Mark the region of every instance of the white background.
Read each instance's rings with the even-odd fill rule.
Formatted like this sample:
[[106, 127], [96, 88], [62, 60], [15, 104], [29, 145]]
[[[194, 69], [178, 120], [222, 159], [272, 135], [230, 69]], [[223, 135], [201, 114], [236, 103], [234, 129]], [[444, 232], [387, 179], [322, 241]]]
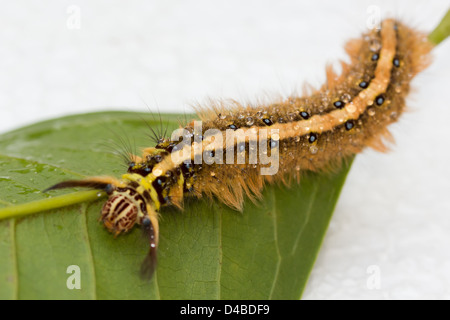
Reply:
[[[192, 112], [190, 104], [209, 97], [230, 98], [247, 101], [300, 91], [304, 81], [319, 87], [325, 80], [324, 65], [346, 58], [343, 48], [345, 41], [367, 30], [367, 22], [373, 12], [368, 8], [378, 8], [384, 17], [395, 17], [426, 31], [432, 30], [450, 6], [449, 0], [403, 1], [236, 1], [186, 1], [78, 1], [3, 1], [0, 12], [0, 133], [41, 120], [76, 113], [115, 109], [122, 110], [155, 111]], [[381, 154], [368, 150], [357, 157], [347, 181], [305, 293], [304, 299], [351, 299], [450, 298], [450, 154], [449, 150], [450, 120], [450, 40], [434, 50], [434, 64], [413, 81], [414, 92], [408, 98], [409, 112], [390, 128], [397, 142], [389, 154]]]

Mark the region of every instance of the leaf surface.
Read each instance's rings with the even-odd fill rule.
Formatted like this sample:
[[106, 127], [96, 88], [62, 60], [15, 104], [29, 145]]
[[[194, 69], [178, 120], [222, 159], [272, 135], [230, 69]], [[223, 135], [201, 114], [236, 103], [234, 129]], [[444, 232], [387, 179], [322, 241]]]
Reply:
[[[204, 199], [187, 199], [184, 212], [171, 208], [164, 208], [161, 213], [158, 270], [151, 281], [142, 281], [139, 276], [140, 265], [149, 248], [140, 230], [136, 228], [126, 235], [115, 238], [97, 221], [104, 198], [88, 203], [83, 203], [19, 218], [0, 221], [0, 298], [5, 299], [296, 299], [300, 298], [317, 255], [347, 173], [350, 167], [350, 162], [337, 172], [328, 174], [305, 173], [300, 183], [288, 187], [273, 185], [265, 187], [263, 200], [256, 204], [246, 201], [243, 212], [236, 212], [217, 202]], [[152, 146], [149, 127], [160, 128], [159, 116], [126, 112], [104, 112], [76, 115], [38, 123], [0, 136], [0, 208], [67, 193], [75, 190], [52, 191], [45, 195], [39, 191], [65, 179], [78, 179], [86, 176], [111, 175], [118, 177], [126, 171], [123, 162], [109, 151], [122, 141], [137, 148]], [[68, 290], [67, 281], [73, 275], [66, 270], [73, 265], [78, 266], [81, 273], [81, 289]], [[171, 132], [185, 116], [161, 115], [162, 123]]]

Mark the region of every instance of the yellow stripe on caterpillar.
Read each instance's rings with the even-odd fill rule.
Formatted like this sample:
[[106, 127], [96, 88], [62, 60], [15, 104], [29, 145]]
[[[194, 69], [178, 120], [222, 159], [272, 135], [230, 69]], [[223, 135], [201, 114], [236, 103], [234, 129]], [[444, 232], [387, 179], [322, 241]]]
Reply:
[[144, 177], [140, 175], [135, 173], [131, 174], [128, 173], [123, 175], [122, 176], [123, 179], [135, 182], [144, 187], [149, 193], [151, 198], [155, 205], [155, 209], [159, 211], [161, 204], [159, 200], [157, 191], [155, 189], [152, 184], [152, 182], [157, 178], [151, 173]]

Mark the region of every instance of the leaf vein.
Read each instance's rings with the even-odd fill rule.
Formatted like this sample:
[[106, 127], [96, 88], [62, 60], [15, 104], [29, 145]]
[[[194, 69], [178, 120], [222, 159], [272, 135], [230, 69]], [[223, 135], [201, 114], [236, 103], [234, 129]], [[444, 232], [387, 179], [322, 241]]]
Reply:
[[272, 204], [272, 209], [271, 211], [273, 216], [274, 234], [275, 246], [278, 259], [276, 267], [274, 279], [271, 288], [269, 298], [270, 301], [272, 299], [276, 284], [278, 280], [281, 265], [282, 257], [280, 251], [278, 240], [278, 228], [277, 219], [276, 198], [275, 193], [272, 188], [271, 190]]
[[12, 260], [13, 268], [13, 280], [15, 284], [14, 289], [14, 299], [17, 300], [19, 299], [19, 289], [18, 262], [17, 252], [16, 241], [16, 219], [12, 219], [10, 220], [11, 242], [12, 257], [13, 261]]
[[315, 184], [312, 191], [310, 201], [308, 205], [308, 208], [305, 215], [306, 217], [304, 222], [301, 227], [294, 243], [294, 245], [291, 251], [291, 256], [292, 254], [293, 256], [296, 251], [302, 235], [305, 229], [305, 228], [309, 221], [313, 206], [313, 205], [315, 201], [318, 189], [318, 184]]
[[85, 235], [87, 244], [87, 249], [88, 263], [91, 269], [93, 282], [91, 285], [93, 289], [93, 299], [97, 301], [97, 278], [95, 270], [95, 266], [93, 254], [91, 246], [91, 243], [88, 230], [87, 221], [87, 211], [88, 205], [84, 203], [81, 207], [81, 211], [83, 218], [82, 230]]

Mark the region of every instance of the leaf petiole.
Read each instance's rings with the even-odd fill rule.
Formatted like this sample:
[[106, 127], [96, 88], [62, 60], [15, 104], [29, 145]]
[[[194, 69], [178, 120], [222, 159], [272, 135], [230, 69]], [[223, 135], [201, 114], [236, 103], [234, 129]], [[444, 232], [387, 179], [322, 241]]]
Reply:
[[442, 19], [436, 28], [430, 33], [428, 37], [429, 41], [433, 43], [435, 45], [437, 45], [444, 40], [450, 35], [450, 10], [448, 10], [446, 14]]

